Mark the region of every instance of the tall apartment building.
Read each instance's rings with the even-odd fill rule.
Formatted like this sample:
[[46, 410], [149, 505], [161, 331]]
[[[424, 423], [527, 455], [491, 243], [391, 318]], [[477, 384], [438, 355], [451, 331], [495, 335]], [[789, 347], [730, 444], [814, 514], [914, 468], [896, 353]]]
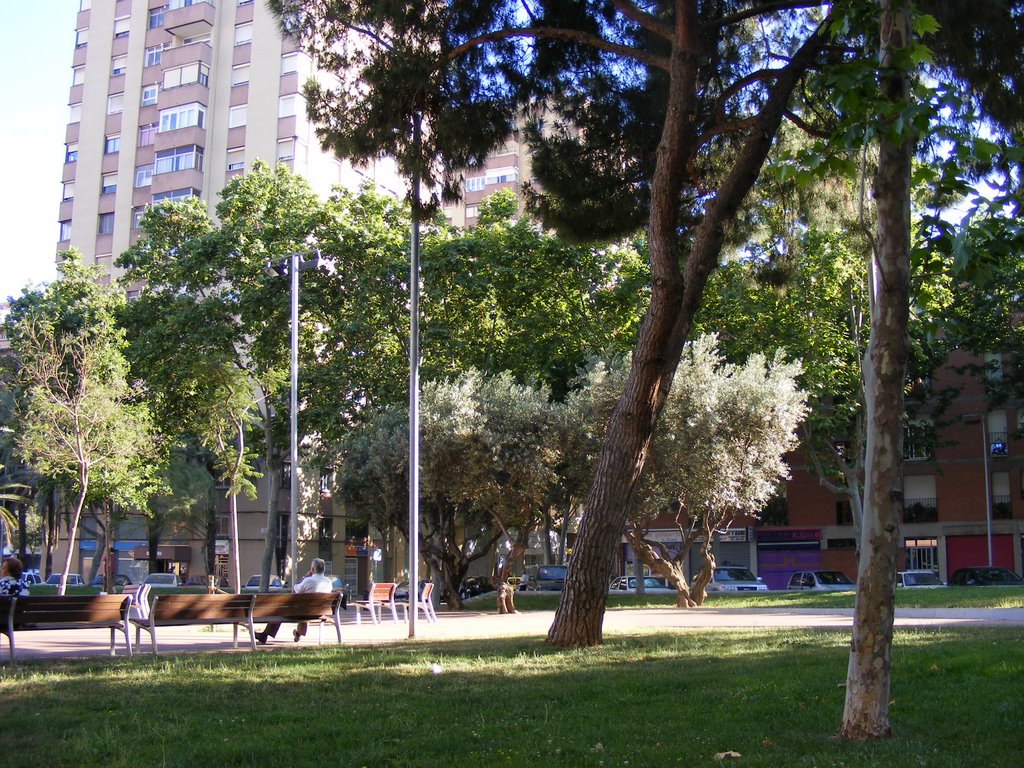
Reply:
[[[69, 99], [58, 250], [73, 246], [113, 278], [116, 257], [138, 239], [140, 214], [153, 202], [195, 196], [207, 201], [212, 216], [223, 186], [260, 159], [270, 164], [283, 163], [308, 180], [315, 191], [324, 196], [336, 185], [354, 189], [368, 179], [386, 193], [403, 196], [405, 187], [392, 162], [384, 161], [359, 169], [322, 151], [307, 115], [301, 87], [310, 76], [329, 77], [314, 71], [309, 57], [281, 32], [263, 0], [80, 0]], [[344, 521], [327, 493], [315, 493], [316, 478], [306, 478], [311, 488], [300, 514], [300, 552], [303, 563], [313, 556], [325, 557], [353, 586], [366, 581], [369, 558], [366, 542], [347, 542]], [[266, 488], [262, 487], [257, 501], [240, 500], [240, 552], [243, 578], [259, 570], [266, 522]], [[174, 533], [158, 550], [163, 569], [206, 577], [203, 543]], [[136, 578], [144, 574], [149, 550], [140, 525], [123, 525], [112, 552], [116, 570]], [[84, 573], [97, 556], [95, 535], [85, 523], [74, 563]], [[227, 573], [228, 546], [225, 516], [217, 537], [215, 570], [220, 577]], [[287, 489], [277, 499], [278, 512], [288, 513]]]
[[317, 192], [326, 195], [334, 184], [355, 188], [367, 177], [392, 194], [402, 194], [403, 186], [390, 162], [360, 170], [323, 152], [307, 119], [301, 85], [313, 72], [311, 62], [278, 28], [265, 3], [252, 0], [81, 0], [72, 69], [58, 248], [73, 246], [84, 253], [87, 261], [112, 269], [112, 261], [137, 238], [139, 216], [150, 202], [194, 196], [207, 200], [213, 213], [219, 191], [234, 176], [245, 172], [256, 159], [284, 163], [308, 180]]

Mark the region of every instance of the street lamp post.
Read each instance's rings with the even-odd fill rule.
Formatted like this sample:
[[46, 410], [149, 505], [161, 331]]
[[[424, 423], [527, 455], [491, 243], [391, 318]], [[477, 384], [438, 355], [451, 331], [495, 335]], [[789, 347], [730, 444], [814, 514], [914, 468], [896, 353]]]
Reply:
[[977, 421], [981, 423], [983, 469], [984, 475], [986, 522], [988, 567], [993, 565], [992, 515], [989, 463], [988, 460], [991, 447], [989, 443], [987, 428], [987, 413], [972, 413], [963, 415], [963, 421], [967, 423], [973, 423]]
[[277, 265], [268, 262], [265, 269], [268, 275], [281, 276], [286, 272], [290, 279], [290, 444], [289, 452], [290, 472], [289, 505], [289, 557], [285, 571], [285, 580], [293, 584], [298, 560], [297, 536], [298, 530], [298, 375], [299, 316], [299, 271], [320, 267], [320, 253], [316, 250], [310, 258], [303, 260], [301, 253], [293, 252]]

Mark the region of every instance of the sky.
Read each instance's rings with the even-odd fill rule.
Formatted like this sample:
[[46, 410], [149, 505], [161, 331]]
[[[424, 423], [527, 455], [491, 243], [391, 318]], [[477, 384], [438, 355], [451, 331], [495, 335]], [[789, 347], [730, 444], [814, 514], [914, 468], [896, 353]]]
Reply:
[[71, 67], [79, 0], [0, 0], [0, 71], [5, 73], [0, 85], [6, 119], [0, 121], [0, 140], [8, 148], [2, 176], [8, 181], [0, 187], [0, 302], [21, 294], [25, 286], [52, 280], [55, 276], [55, 259], [65, 135], [68, 115], [68, 99], [72, 78]]

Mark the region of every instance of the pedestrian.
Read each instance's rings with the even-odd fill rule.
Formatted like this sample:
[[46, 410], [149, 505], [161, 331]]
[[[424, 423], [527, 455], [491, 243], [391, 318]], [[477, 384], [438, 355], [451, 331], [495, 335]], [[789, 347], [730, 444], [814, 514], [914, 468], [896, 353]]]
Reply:
[[[325, 575], [326, 562], [320, 558], [314, 558], [310, 569], [302, 580], [293, 587], [293, 593], [328, 593], [332, 591], [332, 580]], [[256, 632], [255, 637], [260, 644], [266, 644], [268, 637], [275, 637], [277, 632], [280, 627], [280, 623], [274, 622], [267, 624], [262, 632]], [[308, 627], [307, 622], [299, 622], [293, 632], [293, 638], [296, 643], [305, 635]]]
[[24, 570], [22, 562], [17, 558], [12, 556], [4, 559], [0, 568], [0, 596], [9, 596], [16, 597], [29, 595], [29, 589], [22, 577]]

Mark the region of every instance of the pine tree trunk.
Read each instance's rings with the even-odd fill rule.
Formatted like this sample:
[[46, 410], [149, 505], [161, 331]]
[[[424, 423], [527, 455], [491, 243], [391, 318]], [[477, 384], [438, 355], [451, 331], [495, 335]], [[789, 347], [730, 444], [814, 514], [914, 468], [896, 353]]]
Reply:
[[[864, 508], [857, 590], [841, 736], [847, 740], [872, 740], [891, 736], [889, 708], [895, 584], [902, 506], [903, 393], [908, 353], [910, 203], [910, 168], [914, 141], [907, 133], [895, 138], [883, 129], [875, 191], [878, 220], [876, 258], [871, 270], [872, 290], [871, 334], [863, 371], [868, 426], [865, 477]], [[907, 72], [890, 64], [892, 52], [910, 45], [909, 5], [902, 0], [881, 0], [883, 74], [881, 82], [882, 98], [898, 108], [908, 105], [909, 86]]]
[[626, 386], [609, 419], [603, 447], [567, 571], [565, 588], [546, 640], [561, 647], [593, 646], [602, 643], [601, 630], [614, 551], [624, 531], [630, 498], [645, 461], [654, 428], [668, 394], [686, 340], [690, 332], [708, 277], [717, 265], [727, 230], [744, 198], [756, 180], [774, 140], [793, 90], [827, 38], [821, 30], [809, 37], [780, 73], [760, 114], [704, 212], [703, 220], [689, 232], [690, 251], [683, 254], [678, 233], [680, 196], [686, 180], [686, 161], [696, 147], [697, 70], [700, 51], [696, 2], [678, 3], [669, 69], [670, 83], [667, 107], [651, 187], [651, 205], [647, 231], [651, 276], [651, 301], [639, 332]]

